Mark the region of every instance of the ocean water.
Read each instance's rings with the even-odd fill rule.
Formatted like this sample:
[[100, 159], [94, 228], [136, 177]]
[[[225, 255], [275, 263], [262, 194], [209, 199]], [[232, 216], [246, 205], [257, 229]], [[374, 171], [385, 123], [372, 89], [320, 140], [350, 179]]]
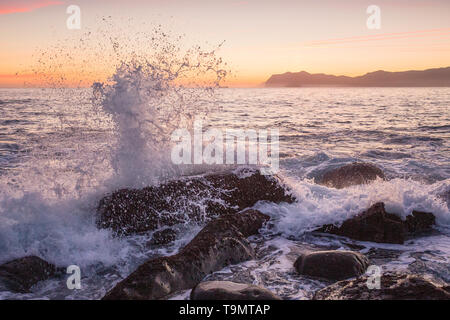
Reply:
[[[402, 269], [429, 275], [440, 281], [450, 281], [450, 206], [438, 195], [450, 189], [450, 88], [364, 88], [216, 89], [213, 93], [198, 89], [190, 89], [176, 95], [151, 91], [156, 86], [132, 87], [120, 82], [117, 86], [101, 91], [101, 103], [97, 98], [98, 91], [91, 89], [0, 89], [0, 263], [27, 255], [35, 254], [59, 266], [79, 265], [82, 273], [82, 290], [67, 290], [64, 277], [42, 282], [34, 286], [31, 294], [0, 293], [0, 298], [37, 299], [98, 299], [149, 257], [174, 253], [190, 240], [202, 227], [197, 225], [186, 225], [186, 235], [169, 246], [156, 247], [148, 244], [151, 234], [116, 238], [107, 230], [98, 230], [95, 225], [95, 209], [100, 197], [120, 187], [138, 187], [177, 177], [187, 172], [170, 164], [169, 136], [173, 130], [191, 122], [178, 116], [185, 115], [188, 119], [198, 111], [204, 115], [205, 128], [232, 129], [278, 129], [280, 133], [280, 176], [292, 189], [298, 200], [295, 204], [258, 203], [255, 207], [271, 216], [271, 222], [253, 242], [258, 252], [258, 259], [217, 272], [208, 278], [250, 282], [263, 285], [287, 299], [309, 299], [315, 291], [328, 283], [302, 277], [295, 274], [292, 265], [299, 252], [314, 248], [357, 249], [369, 255], [373, 262], [385, 269]], [[387, 210], [404, 217], [413, 210], [432, 211], [437, 217], [436, 232], [407, 241], [403, 246], [358, 242], [332, 236], [320, 236], [309, 233], [316, 227], [326, 223], [338, 223], [379, 201], [385, 202]], [[324, 171], [356, 160], [374, 163], [383, 169], [389, 180], [339, 190], [315, 184], [314, 179]], [[207, 172], [224, 168], [204, 165], [189, 169], [197, 172]], [[182, 299], [188, 296], [188, 291], [175, 294], [172, 298]]]

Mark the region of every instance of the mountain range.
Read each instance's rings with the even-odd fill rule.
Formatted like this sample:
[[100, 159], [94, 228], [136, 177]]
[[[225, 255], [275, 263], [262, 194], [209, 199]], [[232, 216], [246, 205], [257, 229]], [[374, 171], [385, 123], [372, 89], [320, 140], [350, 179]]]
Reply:
[[325, 74], [313, 74], [303, 71], [294, 73], [290, 72], [272, 75], [265, 83], [265, 87], [450, 87], [450, 67], [438, 68], [419, 71], [413, 70], [409, 71], [397, 72], [377, 71], [354, 77], [329, 75]]

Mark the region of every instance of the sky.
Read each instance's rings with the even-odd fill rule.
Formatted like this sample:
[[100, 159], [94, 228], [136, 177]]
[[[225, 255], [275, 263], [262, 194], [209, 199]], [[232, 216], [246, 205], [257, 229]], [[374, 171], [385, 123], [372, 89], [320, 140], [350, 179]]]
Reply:
[[[415, 70], [450, 66], [450, 1], [444, 0], [220, 0], [0, 0], [0, 87], [20, 87], [38, 81], [32, 71], [40, 53], [45, 52], [48, 60], [51, 50], [60, 52], [59, 58], [50, 63], [58, 64], [71, 79], [85, 77], [85, 85], [108, 75], [106, 55], [111, 55], [109, 48], [87, 44], [78, 52], [70, 49], [72, 43], [79, 43], [90, 31], [89, 41], [98, 44], [111, 35], [118, 35], [127, 41], [139, 40], [138, 31], [142, 31], [142, 24], [149, 28], [160, 25], [171, 33], [183, 35], [182, 46], [197, 44], [213, 47], [222, 44], [217, 54], [226, 61], [231, 72], [224, 85], [238, 87], [248, 87], [259, 86], [273, 74], [300, 71], [354, 76], [378, 70], [394, 71]], [[68, 29], [66, 22], [70, 15], [66, 11], [70, 5], [77, 5], [80, 9], [81, 29]], [[380, 29], [368, 29], [367, 21], [371, 15], [367, 13], [367, 8], [374, 4], [380, 8]], [[65, 51], [70, 58], [63, 60], [60, 53]]]

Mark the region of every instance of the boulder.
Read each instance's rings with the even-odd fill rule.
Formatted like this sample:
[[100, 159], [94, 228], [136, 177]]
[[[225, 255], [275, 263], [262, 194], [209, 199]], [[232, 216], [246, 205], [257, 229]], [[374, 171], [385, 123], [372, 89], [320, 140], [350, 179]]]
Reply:
[[265, 288], [259, 286], [228, 281], [207, 281], [199, 283], [191, 292], [190, 299], [193, 300], [281, 300], [281, 298]]
[[367, 275], [353, 280], [343, 280], [316, 292], [313, 298], [315, 300], [450, 300], [450, 291], [449, 287], [442, 286], [419, 275], [394, 273], [383, 273], [380, 280], [380, 289], [369, 289], [367, 285], [367, 280], [371, 281]]
[[147, 261], [129, 276], [114, 287], [103, 299], [107, 300], [128, 299], [161, 299], [176, 291], [189, 289], [195, 286], [210, 273], [220, 270], [229, 265], [238, 263], [254, 258], [254, 252], [246, 237], [256, 234], [269, 217], [255, 210], [248, 210], [244, 212], [226, 215], [210, 222], [196, 235], [192, 241], [173, 256], [161, 257]]
[[400, 217], [394, 214], [386, 213], [384, 203], [379, 202], [375, 204], [365, 211], [343, 222], [342, 226], [326, 225], [316, 231], [334, 234], [362, 241], [368, 241], [382, 243], [386, 243], [403, 244], [407, 236], [416, 233], [429, 230], [435, 222], [435, 218], [433, 214], [424, 212], [415, 211], [403, 221]]
[[385, 179], [385, 175], [381, 169], [374, 165], [369, 163], [364, 163], [356, 162], [326, 172], [319, 180], [318, 178], [318, 183], [324, 185], [335, 188], [340, 189], [355, 185], [366, 184], [370, 183], [378, 178]]
[[418, 211], [414, 210], [411, 214], [407, 216], [405, 221], [403, 221], [404, 227], [406, 234], [414, 234], [430, 230], [435, 223], [435, 216], [431, 213]]
[[21, 293], [25, 293], [29, 292], [32, 286], [43, 280], [46, 280], [55, 275], [59, 270], [53, 265], [36, 256], [28, 256], [22, 258], [16, 259], [0, 265], [0, 291], [9, 291]]
[[369, 264], [369, 260], [361, 253], [349, 251], [319, 251], [317, 252], [306, 253], [302, 255], [295, 261], [294, 266], [296, 270], [299, 274], [315, 277], [324, 278], [331, 280], [341, 280], [360, 276], [365, 273]]
[[103, 198], [99, 203], [97, 225], [101, 228], [109, 228], [119, 235], [146, 232], [186, 222], [196, 222], [203, 223], [221, 215], [235, 213], [251, 207], [261, 200], [269, 201], [277, 203], [284, 202], [293, 202], [294, 200], [282, 183], [276, 176], [266, 176], [255, 170], [248, 170], [244, 172], [238, 172], [218, 173], [171, 181], [158, 186], [139, 189], [123, 189], [115, 192]]

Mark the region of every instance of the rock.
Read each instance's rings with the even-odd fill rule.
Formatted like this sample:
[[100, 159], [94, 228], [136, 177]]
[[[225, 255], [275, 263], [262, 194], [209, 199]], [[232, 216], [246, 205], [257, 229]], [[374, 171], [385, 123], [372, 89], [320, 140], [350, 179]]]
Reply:
[[367, 275], [354, 280], [343, 280], [316, 292], [313, 298], [315, 300], [450, 300], [450, 292], [449, 288], [435, 283], [419, 275], [392, 273], [383, 273], [381, 277], [381, 282], [380, 289], [368, 289], [367, 285], [368, 277]]
[[426, 231], [430, 230], [435, 223], [435, 217], [432, 213], [416, 211], [414, 210], [411, 215], [407, 216], [404, 222], [405, 229], [407, 233], [412, 234]]
[[190, 297], [191, 300], [281, 300], [281, 298], [267, 289], [255, 285], [238, 283], [227, 281], [208, 281], [199, 283], [192, 291]]
[[332, 280], [341, 280], [360, 276], [365, 273], [369, 264], [369, 260], [363, 255], [357, 252], [347, 251], [320, 251], [303, 254], [294, 263], [295, 270], [300, 274], [315, 277], [324, 278]]
[[332, 225], [326, 225], [317, 230], [317, 231], [339, 235], [362, 241], [368, 241], [382, 243], [386, 243], [403, 244], [407, 235], [411, 235], [415, 233], [425, 231], [430, 229], [434, 223], [435, 219], [434, 214], [415, 211], [403, 221], [397, 215], [388, 213], [385, 210], [384, 203], [380, 203], [375, 204], [365, 211], [352, 218], [347, 220], [339, 227]]
[[151, 245], [164, 245], [173, 242], [176, 238], [177, 234], [175, 230], [169, 228], [167, 229], [159, 230], [153, 233], [152, 238], [150, 242]]
[[450, 187], [449, 189], [439, 194], [438, 197], [444, 201], [447, 205], [447, 206], [450, 210]]
[[160, 299], [176, 291], [190, 289], [200, 282], [206, 275], [232, 264], [236, 264], [253, 258], [254, 252], [246, 237], [256, 234], [269, 217], [255, 210], [248, 210], [244, 212], [226, 215], [210, 222], [196, 235], [193, 240], [175, 255], [166, 257], [161, 257], [147, 261], [129, 276], [114, 287], [104, 298], [109, 300], [126, 299]]
[[329, 171], [324, 174], [318, 181], [318, 183], [324, 185], [335, 188], [340, 189], [355, 185], [366, 184], [370, 183], [378, 178], [385, 179], [385, 176], [382, 170], [374, 165], [369, 163], [360, 163], [356, 162]]
[[204, 176], [194, 177], [168, 182], [157, 187], [149, 187], [141, 189], [123, 189], [105, 197], [99, 202], [97, 225], [101, 228], [110, 228], [117, 234], [121, 235], [151, 231], [165, 227], [188, 222], [206, 222], [221, 215], [235, 213], [252, 206], [261, 200], [269, 201], [278, 203], [283, 202], [293, 202], [294, 200], [278, 178], [274, 176], [266, 176], [255, 170], [248, 170], [248, 172], [226, 173], [217, 173]]
[[26, 293], [30, 291], [31, 287], [40, 281], [48, 279], [56, 274], [58, 270], [55, 266], [47, 262], [36, 256], [28, 256], [22, 258], [13, 260], [4, 264], [0, 265], [0, 291], [9, 291], [21, 293]]

